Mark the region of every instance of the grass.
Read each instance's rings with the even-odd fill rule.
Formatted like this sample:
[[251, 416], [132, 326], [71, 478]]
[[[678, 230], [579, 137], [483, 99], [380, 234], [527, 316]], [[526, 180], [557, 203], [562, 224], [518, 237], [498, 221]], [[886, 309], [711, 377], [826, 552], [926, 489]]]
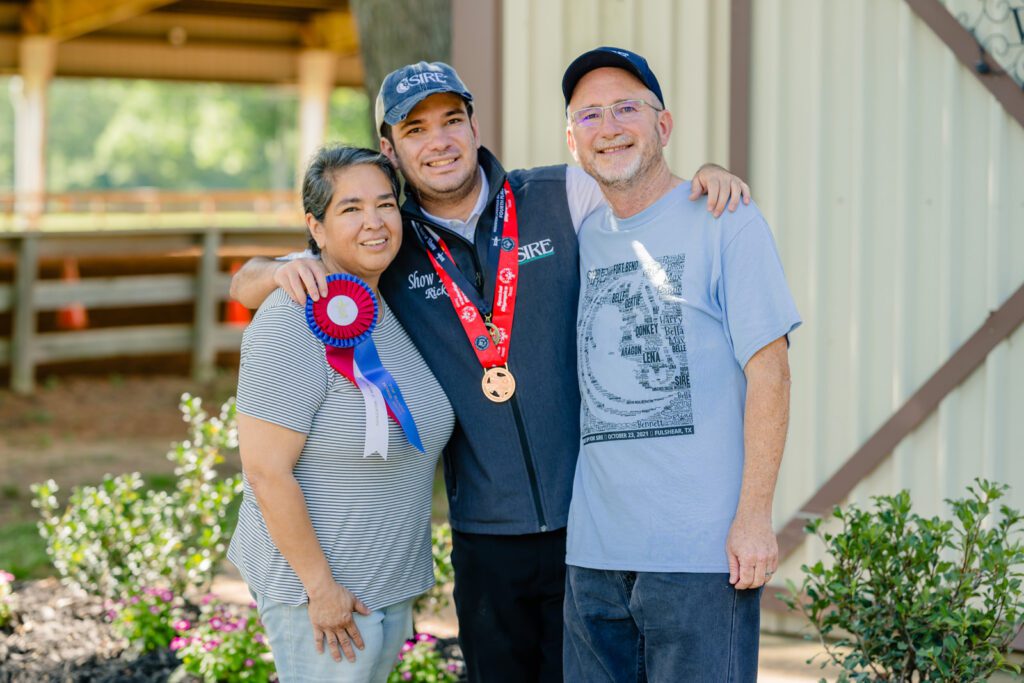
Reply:
[[47, 556], [45, 544], [34, 521], [23, 521], [0, 526], [0, 557], [4, 558], [5, 565], [0, 568], [11, 572], [18, 579], [36, 579], [53, 575], [54, 570]]

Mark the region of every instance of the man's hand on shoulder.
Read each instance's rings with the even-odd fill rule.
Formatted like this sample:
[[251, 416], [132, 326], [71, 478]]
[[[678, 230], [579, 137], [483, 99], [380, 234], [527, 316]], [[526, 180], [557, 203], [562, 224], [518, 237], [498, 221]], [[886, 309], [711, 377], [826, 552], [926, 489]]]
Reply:
[[729, 564], [730, 582], [737, 589], [754, 589], [765, 585], [778, 567], [778, 548], [777, 539], [772, 526], [770, 516], [737, 516], [730, 529], [726, 544], [726, 550]]
[[691, 182], [691, 194], [688, 198], [692, 201], [696, 200], [702, 195], [707, 194], [707, 208], [717, 219], [727, 207], [730, 212], [735, 211], [741, 200], [747, 206], [751, 200], [751, 194], [749, 186], [741, 179], [719, 165], [708, 163], [700, 167]]
[[326, 271], [320, 259], [299, 257], [288, 260], [272, 260], [260, 257], [253, 257], [231, 278], [230, 289], [230, 296], [248, 308], [255, 309], [277, 288], [283, 288], [291, 298], [300, 305], [305, 305], [307, 291], [315, 301], [327, 294]]
[[276, 286], [282, 288], [298, 304], [305, 305], [307, 294], [315, 301], [327, 294], [326, 270], [321, 260], [317, 258], [296, 258], [291, 260], [280, 262], [273, 275], [273, 281]]

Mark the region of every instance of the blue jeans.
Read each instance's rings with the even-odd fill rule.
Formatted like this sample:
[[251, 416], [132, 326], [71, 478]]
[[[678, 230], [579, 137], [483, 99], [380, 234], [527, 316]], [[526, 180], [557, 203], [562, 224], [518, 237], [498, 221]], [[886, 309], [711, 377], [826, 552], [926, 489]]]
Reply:
[[565, 683], [642, 683], [737, 682], [756, 681], [757, 671], [761, 590], [737, 590], [728, 583], [728, 574], [666, 573], [599, 570], [568, 566], [564, 611], [565, 631], [563, 655]]
[[329, 682], [336, 683], [385, 683], [404, 642], [412, 636], [412, 599], [374, 611], [369, 615], [353, 614], [365, 646], [361, 651], [353, 646], [356, 662], [350, 662], [342, 655], [342, 662], [335, 662], [326, 646], [322, 655], [316, 649], [307, 605], [290, 606], [255, 595], [259, 613], [268, 637], [279, 679], [283, 683]]

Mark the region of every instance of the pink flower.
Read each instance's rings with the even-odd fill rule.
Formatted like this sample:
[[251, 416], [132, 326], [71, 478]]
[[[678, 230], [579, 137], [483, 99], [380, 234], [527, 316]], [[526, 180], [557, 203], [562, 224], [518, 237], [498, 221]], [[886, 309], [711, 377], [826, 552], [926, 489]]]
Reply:
[[250, 602], [249, 605], [249, 609], [253, 610], [258, 608], [257, 603], [253, 602]]
[[410, 641], [408, 641], [403, 644], [402, 648], [402, 652], [407, 652], [412, 649], [413, 649], [413, 643]]
[[263, 633], [256, 632], [253, 637], [254, 641], [260, 644], [265, 644], [266, 639]]
[[160, 608], [156, 605], [150, 605], [149, 610], [152, 614], [156, 615], [160, 613]]
[[409, 671], [403, 672], [402, 677], [405, 680], [411, 680], [413, 675], [411, 671]]
[[4, 570], [0, 570], [0, 585], [4, 585], [13, 582], [15, 578], [13, 574]]
[[222, 619], [218, 617], [212, 617], [209, 621], [209, 626], [215, 630], [222, 630], [224, 623]]
[[215, 639], [206, 642], [203, 646], [204, 650], [208, 652], [212, 651], [218, 647], [221, 641]]
[[112, 609], [107, 611], [106, 615], [109, 621], [110, 620], [111, 621], [115, 620], [117, 616], [117, 612]]
[[172, 639], [169, 646], [172, 651], [175, 651], [184, 647], [188, 645], [188, 639], [179, 636]]
[[249, 658], [244, 661], [244, 663], [245, 667], [249, 668], [253, 667], [255, 663], [253, 659]]
[[449, 663], [447, 667], [448, 671], [452, 672], [456, 672], [458, 670], [458, 666], [457, 664], [453, 662], [454, 663]]
[[425, 633], [419, 633], [416, 637], [418, 641], [422, 642], [429, 641], [433, 640], [429, 634]]
[[201, 600], [202, 605], [208, 605], [212, 602], [217, 599], [216, 594], [211, 593], [204, 596]]
[[130, 597], [129, 602], [131, 604], [136, 604], [140, 601], [140, 597], [138, 595], [134, 595]]
[[172, 627], [179, 632], [183, 632], [189, 630], [191, 626], [190, 621], [186, 619], [180, 619], [172, 623]]

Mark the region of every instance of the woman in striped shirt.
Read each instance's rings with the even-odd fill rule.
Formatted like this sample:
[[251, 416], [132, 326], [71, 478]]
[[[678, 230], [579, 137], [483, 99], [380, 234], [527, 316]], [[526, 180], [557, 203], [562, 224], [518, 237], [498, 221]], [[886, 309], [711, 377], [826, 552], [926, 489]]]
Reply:
[[[450, 403], [409, 337], [380, 296], [380, 318], [372, 336], [382, 362], [397, 382], [418, 428], [425, 454], [410, 446], [400, 426], [389, 420], [387, 457], [364, 456], [366, 421], [362, 392], [327, 363], [324, 344], [308, 329], [304, 310], [279, 289], [265, 300], [243, 337], [237, 398], [239, 444], [245, 476], [243, 502], [228, 556], [239, 568], [256, 600], [282, 681], [385, 681], [403, 642], [411, 635], [411, 601], [433, 584], [430, 526], [432, 480], [437, 460], [452, 431], [454, 419]], [[312, 251], [319, 254], [328, 273], [347, 273], [363, 279], [376, 293], [378, 278], [397, 253], [402, 236], [397, 177], [387, 158], [369, 150], [338, 146], [321, 150], [307, 169], [303, 184], [303, 200]]]

